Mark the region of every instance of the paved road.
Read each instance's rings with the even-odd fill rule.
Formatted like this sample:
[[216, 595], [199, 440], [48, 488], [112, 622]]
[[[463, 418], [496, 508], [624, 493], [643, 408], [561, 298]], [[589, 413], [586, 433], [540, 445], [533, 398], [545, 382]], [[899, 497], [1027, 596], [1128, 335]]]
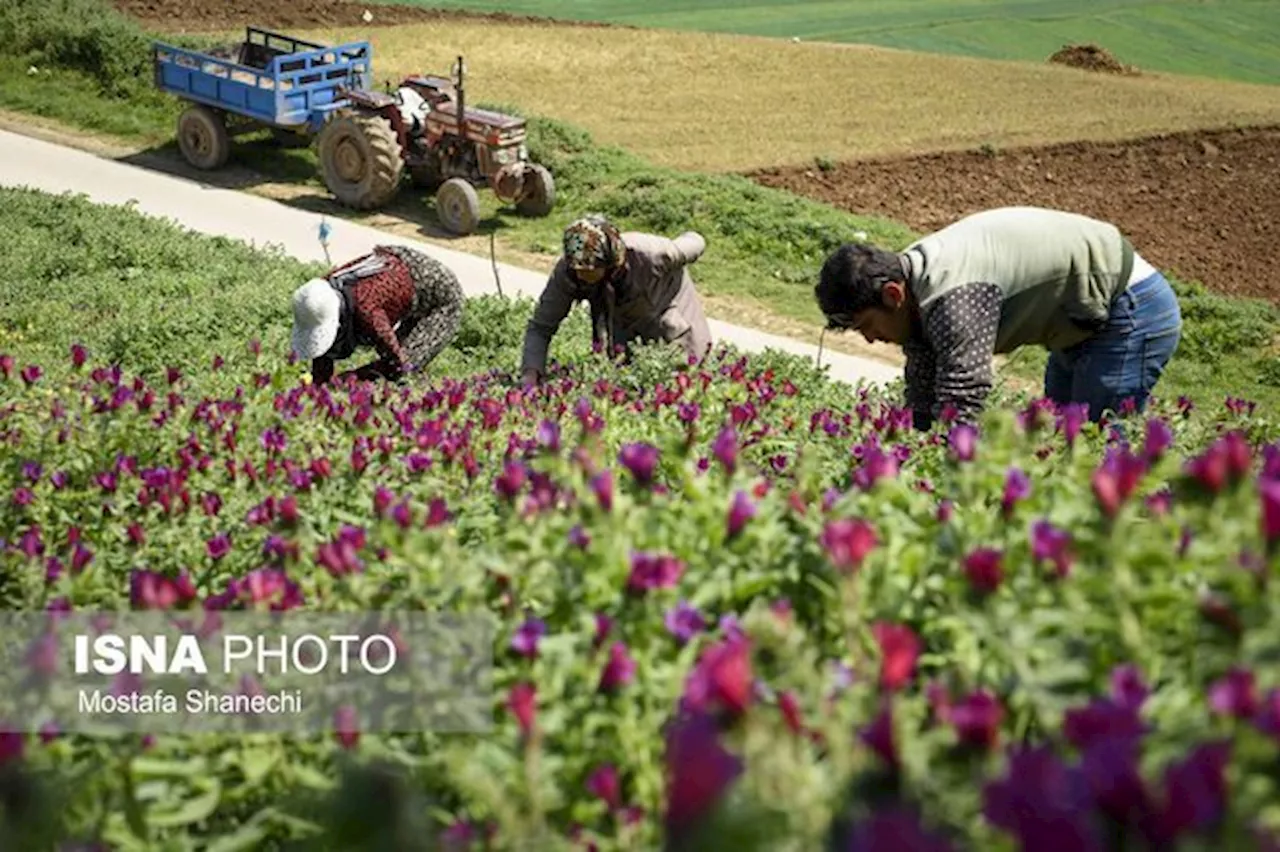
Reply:
[[[95, 202], [117, 205], [133, 201], [140, 212], [173, 220], [194, 231], [243, 240], [259, 247], [274, 243], [288, 254], [305, 261], [324, 261], [325, 255], [318, 236], [322, 215], [299, 210], [272, 200], [156, 172], [7, 131], [0, 131], [0, 185], [31, 188], [54, 193], [81, 192]], [[329, 252], [335, 263], [363, 254], [379, 243], [413, 246], [441, 260], [456, 272], [468, 297], [497, 292], [491, 259], [401, 237], [343, 220], [330, 220]], [[712, 335], [754, 353], [769, 348], [814, 358], [818, 348], [795, 340], [712, 320]], [[855, 384], [860, 381], [879, 384], [900, 378], [900, 369], [881, 362], [824, 350], [822, 360], [832, 378]], [[547, 280], [543, 273], [498, 263], [502, 290], [506, 295], [536, 297]]]

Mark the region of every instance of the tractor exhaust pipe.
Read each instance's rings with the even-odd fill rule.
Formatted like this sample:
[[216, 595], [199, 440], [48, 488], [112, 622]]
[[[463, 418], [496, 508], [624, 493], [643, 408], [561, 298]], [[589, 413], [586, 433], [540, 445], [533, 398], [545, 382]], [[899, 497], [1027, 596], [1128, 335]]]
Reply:
[[464, 140], [466, 139], [465, 108], [465, 87], [464, 80], [465, 70], [463, 57], [458, 55], [456, 63], [456, 74], [457, 112], [458, 132], [460, 137]]

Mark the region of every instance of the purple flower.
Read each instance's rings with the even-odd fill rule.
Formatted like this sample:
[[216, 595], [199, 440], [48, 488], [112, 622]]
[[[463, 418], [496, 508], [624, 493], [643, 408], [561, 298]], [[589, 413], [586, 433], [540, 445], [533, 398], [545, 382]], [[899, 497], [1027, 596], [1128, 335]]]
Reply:
[[841, 847], [849, 852], [952, 852], [956, 848], [945, 838], [926, 829], [917, 814], [895, 806], [889, 809], [875, 811], [865, 820], [853, 827], [848, 845]]
[[71, 346], [70, 352], [72, 364], [74, 368], [78, 369], [84, 365], [87, 359], [87, 350], [80, 343], [76, 343]]
[[558, 423], [550, 420], [542, 420], [536, 429], [535, 438], [539, 446], [552, 453], [557, 453], [560, 449], [560, 428]]
[[729, 475], [735, 472], [738, 453], [738, 442], [735, 429], [731, 426], [724, 426], [712, 443], [712, 453]]
[[1146, 425], [1144, 455], [1149, 463], [1153, 463], [1160, 459], [1173, 443], [1173, 435], [1171, 430], [1164, 420], [1157, 418], [1151, 418]]
[[30, 483], [35, 484], [40, 480], [43, 472], [43, 468], [41, 464], [35, 461], [25, 461], [22, 466], [22, 474]]
[[1031, 492], [1031, 486], [1030, 481], [1025, 472], [1015, 467], [1009, 469], [1006, 477], [1002, 501], [1002, 512], [1007, 519], [1011, 516], [1016, 503], [1027, 498]]
[[972, 461], [976, 453], [978, 433], [972, 425], [962, 423], [952, 427], [948, 435], [948, 444], [952, 455], [955, 460], [962, 462]]
[[14, 505], [21, 507], [28, 506], [35, 501], [35, 496], [31, 489], [25, 486], [21, 486], [14, 490], [11, 499]]
[[689, 403], [680, 403], [677, 408], [678, 419], [685, 424], [696, 422], [700, 415], [700, 406], [696, 403], [691, 402]]
[[606, 512], [611, 512], [613, 504], [613, 480], [611, 471], [607, 469], [600, 472], [591, 478], [590, 487], [600, 506]]
[[586, 783], [586, 788], [588, 792], [605, 802], [611, 810], [617, 810], [621, 805], [620, 781], [616, 767], [611, 764], [605, 764], [594, 770], [589, 776]]
[[1060, 578], [1066, 577], [1070, 573], [1073, 557], [1071, 550], [1071, 536], [1067, 531], [1059, 529], [1046, 520], [1039, 520], [1032, 525], [1032, 547], [1033, 559], [1037, 562], [1048, 561], [1054, 563], [1056, 575]]
[[630, 471], [639, 485], [646, 486], [651, 484], [655, 473], [659, 455], [658, 449], [649, 443], [631, 443], [624, 446], [621, 450], [618, 457], [619, 462]]
[[503, 472], [496, 477], [494, 484], [495, 490], [504, 500], [512, 501], [517, 497], [526, 480], [526, 471], [524, 465], [516, 461], [509, 461], [504, 464]]
[[692, 605], [686, 601], [681, 601], [667, 612], [665, 618], [665, 625], [667, 629], [676, 639], [680, 645], [687, 644], [694, 635], [706, 628], [706, 621], [700, 612]]
[[874, 528], [863, 519], [838, 519], [826, 523], [819, 542], [826, 552], [831, 563], [839, 572], [850, 573], [858, 569], [867, 555], [878, 545], [878, 538]]
[[728, 538], [732, 539], [739, 535], [748, 521], [756, 515], [756, 508], [744, 491], [738, 490], [735, 494], [727, 515], [726, 529]]
[[516, 653], [528, 658], [533, 658], [537, 656], [539, 639], [546, 633], [547, 628], [544, 621], [534, 618], [530, 618], [525, 621], [516, 631], [511, 641], [511, 647]]
[[717, 723], [710, 717], [701, 714], [677, 721], [668, 734], [665, 761], [667, 775], [665, 821], [667, 836], [676, 839], [695, 826], [699, 819], [711, 811], [744, 769], [743, 762], [724, 748], [719, 741]]
[[959, 742], [965, 745], [984, 750], [994, 749], [998, 742], [1000, 725], [1004, 716], [1004, 710], [999, 700], [988, 692], [980, 690], [950, 705], [948, 709], [948, 720], [956, 731]]
[[591, 535], [580, 525], [575, 525], [569, 532], [568, 537], [569, 543], [573, 546], [584, 550], [591, 544]]
[[1016, 836], [1022, 849], [1082, 852], [1100, 852], [1105, 848], [1096, 835], [1088, 809], [1089, 792], [1082, 778], [1070, 770], [1046, 747], [1018, 748], [1010, 755], [1006, 778], [986, 784], [983, 791], [983, 811], [987, 822]]

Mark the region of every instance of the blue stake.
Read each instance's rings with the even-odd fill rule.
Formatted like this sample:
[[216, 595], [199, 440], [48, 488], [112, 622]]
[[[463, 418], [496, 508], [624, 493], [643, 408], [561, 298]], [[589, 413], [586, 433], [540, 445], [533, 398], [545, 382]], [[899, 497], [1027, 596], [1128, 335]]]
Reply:
[[331, 229], [326, 220], [322, 216], [322, 220], [319, 226], [319, 239], [325, 254], [326, 262], [332, 265], [328, 249], [328, 239]]

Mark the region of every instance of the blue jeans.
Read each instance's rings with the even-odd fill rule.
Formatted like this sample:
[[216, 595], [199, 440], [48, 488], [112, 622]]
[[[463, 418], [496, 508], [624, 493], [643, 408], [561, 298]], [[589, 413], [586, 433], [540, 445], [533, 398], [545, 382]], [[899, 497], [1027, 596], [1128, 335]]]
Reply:
[[1117, 298], [1107, 321], [1099, 332], [1085, 341], [1063, 350], [1050, 352], [1044, 378], [1045, 396], [1059, 404], [1084, 403], [1089, 406], [1089, 420], [1097, 422], [1106, 410], [1119, 413], [1124, 400], [1132, 400], [1138, 412], [1143, 410], [1153, 389], [1178, 346], [1182, 325], [1180, 308], [1175, 294], [1167, 280], [1158, 272], [1130, 286]]

